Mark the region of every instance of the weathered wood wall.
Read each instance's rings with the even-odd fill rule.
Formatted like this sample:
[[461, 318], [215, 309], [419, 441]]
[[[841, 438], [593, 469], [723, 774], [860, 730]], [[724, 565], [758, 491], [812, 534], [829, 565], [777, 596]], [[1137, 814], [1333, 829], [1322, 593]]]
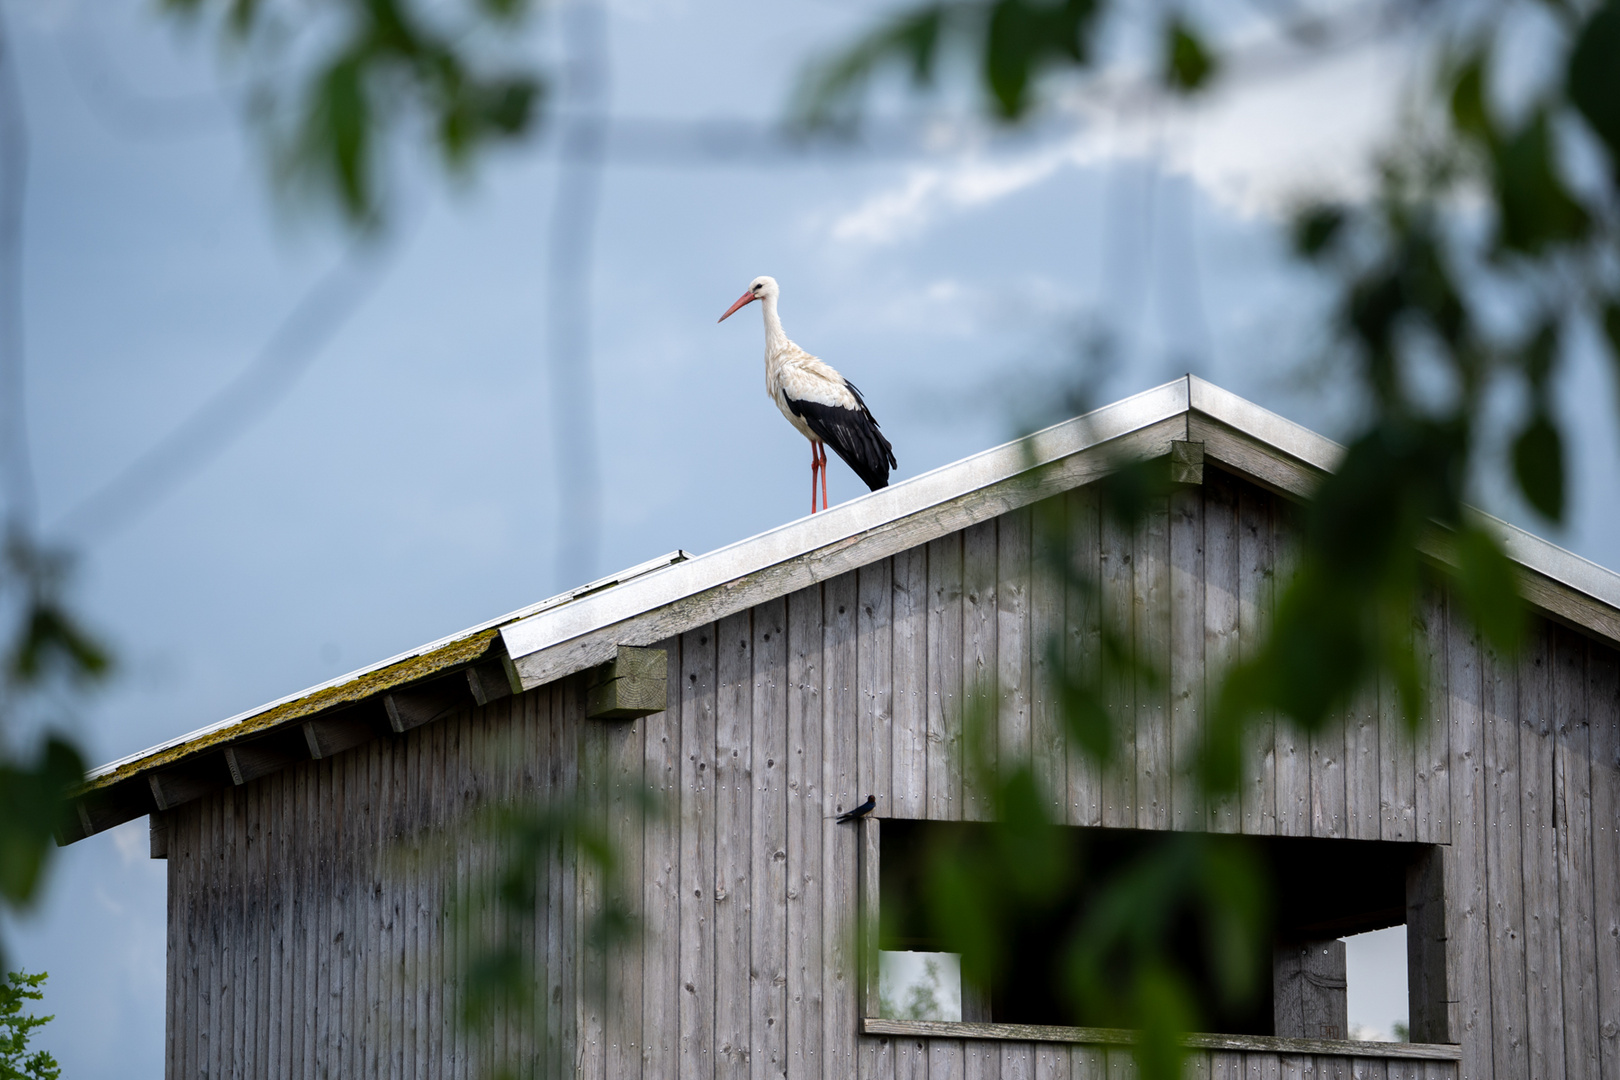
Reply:
[[[874, 792], [881, 817], [978, 818], [985, 808], [959, 767], [965, 697], [994, 680], [1004, 694], [996, 745], [1006, 759], [1028, 760], [1049, 782], [1055, 815], [1069, 823], [1446, 843], [1451, 1031], [1464, 1043], [1463, 1077], [1620, 1076], [1620, 667], [1612, 650], [1543, 623], [1522, 660], [1483, 651], [1459, 614], [1439, 597], [1421, 615], [1432, 675], [1431, 708], [1409, 740], [1390, 693], [1373, 693], [1312, 739], [1275, 724], [1254, 738], [1241, 797], [1228, 805], [1200, 807], [1173, 767], [1195, 742], [1212, 672], [1255, 645], [1288, 560], [1289, 510], [1279, 499], [1210, 469], [1206, 485], [1181, 491], [1131, 535], [1112, 527], [1086, 490], [1062, 497], [1079, 526], [1073, 557], [1100, 574], [1102, 606], [1129, 625], [1135, 648], [1170, 671], [1167, 686], [1117, 685], [1115, 707], [1135, 720], [1121, 776], [1102, 778], [1067, 742], [1046, 684], [1044, 641], [1058, 633], [1076, 661], [1094, 649], [1098, 616], [1084, 596], [1031, 587], [1031, 569], [1048, 537], [1031, 511], [1013, 512], [682, 635], [670, 643], [670, 709], [634, 722], [582, 722], [567, 691], [547, 688], [191, 804], [175, 812], [170, 841], [170, 1077], [245, 1075], [474, 1076], [478, 1062], [450, 1024], [456, 942], [446, 942], [442, 888], [382, 865], [387, 840], [448, 819], [496, 783], [485, 765], [493, 748], [524, 765], [523, 785], [560, 790], [584, 762], [628, 861], [623, 886], [646, 918], [645, 939], [607, 964], [574, 962], [569, 942], [600, 884], [586, 875], [548, 906], [549, 993], [594, 986], [559, 1023], [560, 1057], [588, 1080], [680, 1077], [1081, 1078], [1127, 1075], [1103, 1048], [858, 1036], [857, 972], [849, 934], [857, 899], [857, 832], [830, 819]], [[1197, 1059], [1202, 1076], [1351, 1075], [1349, 1061], [1213, 1052]], [[1388, 1062], [1387, 1077], [1457, 1075], [1456, 1065]], [[664, 796], [666, 816], [644, 816], [632, 794], [642, 784]], [[1357, 1058], [1354, 1076], [1386, 1077], [1385, 1062]]]

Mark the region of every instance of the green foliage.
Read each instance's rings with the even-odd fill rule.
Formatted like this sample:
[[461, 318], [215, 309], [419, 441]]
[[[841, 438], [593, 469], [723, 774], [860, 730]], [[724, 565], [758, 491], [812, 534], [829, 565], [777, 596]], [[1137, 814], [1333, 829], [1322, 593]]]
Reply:
[[[20, 753], [8, 743], [6, 729], [22, 713], [48, 700], [58, 707], [106, 676], [111, 664], [105, 649], [77, 623], [63, 597], [68, 566], [61, 553], [45, 550], [15, 532], [5, 545], [0, 571], [0, 611], [15, 628], [0, 657], [0, 796], [0, 906], [18, 911], [37, 901], [56, 837], [71, 810], [69, 799], [85, 776], [84, 761], [73, 743], [61, 735], [47, 734], [32, 754]], [[0, 946], [0, 966], [3, 970], [4, 949]]]
[[[553, 1010], [572, 1015], [576, 991], [543, 967], [543, 939], [550, 915], [561, 905], [574, 903], [573, 886], [589, 880], [596, 901], [579, 909], [585, 955], [599, 958], [632, 941], [641, 932], [631, 901], [621, 886], [621, 852], [609, 830], [605, 806], [594, 796], [606, 790], [596, 762], [585, 762], [577, 789], [538, 799], [525, 794], [486, 795], [462, 817], [418, 837], [395, 852], [403, 875], [438, 877], [450, 898], [445, 916], [450, 938], [457, 943], [452, 984], [457, 990], [457, 1024], [474, 1045], [483, 1044], [484, 1074], [498, 1080], [573, 1075], [571, 1064], [559, 1062]], [[519, 753], [491, 754], [486, 765], [496, 791], [522, 792], [532, 776], [514, 764]], [[623, 793], [630, 804], [654, 819], [661, 810], [649, 791], [634, 786]], [[583, 993], [592, 1000], [605, 991], [599, 980], [583, 980]]]
[[[913, 86], [932, 85], [941, 55], [951, 48], [968, 55], [976, 66], [993, 114], [1005, 121], [1017, 120], [1029, 112], [1034, 84], [1046, 70], [1087, 63], [1091, 56], [1095, 22], [1106, 3], [1098, 0], [974, 0], [925, 4], [901, 14], [839, 55], [812, 70], [800, 90], [799, 117], [813, 127], [829, 123], [842, 117], [868, 86], [874, 73], [894, 65], [909, 73]], [[1189, 64], [1196, 64], [1196, 44], [1192, 52], [1184, 45], [1181, 53]]]
[[13, 971], [4, 982], [0, 982], [0, 1080], [59, 1080], [60, 1069], [52, 1055], [44, 1051], [29, 1052], [28, 1044], [34, 1032], [55, 1017], [49, 1016], [40, 1017], [22, 1012], [27, 1002], [43, 1000], [42, 987], [48, 977], [48, 973], [31, 974]]
[[54, 837], [66, 808], [68, 796], [84, 776], [84, 765], [75, 747], [60, 738], [51, 738], [44, 744], [37, 761], [0, 760], [0, 898], [13, 907], [24, 907], [36, 897], [44, 864], [54, 844]]
[[[1307, 204], [1293, 222], [1294, 249], [1337, 290], [1333, 339], [1367, 409], [1340, 465], [1302, 509], [1293, 574], [1278, 581], [1274, 621], [1263, 642], [1215, 689], [1203, 747], [1189, 766], [1209, 798], [1235, 792], [1245, 732], [1257, 718], [1275, 716], [1307, 733], [1317, 730], [1362, 688], [1382, 678], [1397, 688], [1409, 723], [1424, 712], [1424, 628], [1415, 618], [1428, 592], [1442, 585], [1462, 602], [1482, 636], [1506, 652], [1518, 646], [1525, 622], [1515, 568], [1494, 536], [1464, 508], [1471, 478], [1486, 468], [1508, 479], [1529, 506], [1554, 523], [1567, 514], [1566, 436], [1552, 393], [1574, 328], [1598, 326], [1620, 365], [1620, 274], [1614, 260], [1620, 222], [1620, 0], [1593, 5], [1555, 5], [1551, 59], [1564, 76], [1537, 83], [1509, 114], [1496, 105], [1492, 88], [1503, 82], [1507, 1], [1432, 30], [1432, 55], [1447, 58], [1400, 140], [1381, 158], [1377, 194], [1358, 204]], [[1120, 878], [1071, 960], [1077, 994], [1112, 995], [1122, 1021], [1152, 1033], [1137, 1054], [1144, 1077], [1177, 1075], [1176, 1034], [1196, 1022], [1184, 988], [1152, 947], [1166, 910], [1186, 898], [1237, 919], [1257, 897], [1243, 895], [1248, 871], [1216, 872], [1190, 850], [1156, 852]], [[1126, 7], [1100, 0], [1063, 22], [1058, 6], [970, 2], [919, 5], [894, 25], [928, 18], [952, 31], [905, 39], [911, 70], [931, 74], [945, 45], [982, 58], [981, 81], [992, 117], [1014, 121], [1030, 113], [1045, 75], [1094, 70], [1093, 43]], [[1058, 642], [1049, 646], [1067, 725], [1076, 743], [1107, 769], [1120, 735], [1106, 695], [1111, 681], [1145, 679], [1123, 628], [1103, 626], [1094, 656], [1067, 657]], [[1011, 839], [990, 850], [965, 852], [935, 882], [954, 939], [993, 966], [999, 900], [980, 881], [1012, 882], [1013, 893], [1047, 886], [1020, 879]], [[1164, 82], [1175, 93], [1196, 93], [1233, 65], [1169, 6], [1159, 16]], [[878, 33], [821, 67], [806, 116], [835, 102], [848, 111], [870, 72], [898, 58], [899, 40]], [[1145, 465], [1124, 469], [1104, 487], [1106, 508], [1128, 526], [1157, 494]], [[1492, 438], [1485, 404], [1501, 386], [1514, 389], [1524, 406], [1509, 439]], [[1606, 183], [1573, 182], [1565, 156], [1573, 138], [1608, 158]], [[1061, 562], [1049, 569], [1083, 596], [1096, 590]], [[1484, 229], [1463, 227], [1461, 207], [1483, 204]], [[996, 809], [1011, 814], [1022, 800], [1014, 777]], [[1234, 973], [1245, 968], [1240, 949], [1222, 961]], [[1433, 393], [1436, 372], [1447, 389]]]
[[[351, 225], [367, 229], [381, 221], [384, 193], [377, 173], [391, 132], [402, 129], [426, 131], [442, 165], [453, 174], [465, 174], [482, 149], [521, 137], [533, 127], [546, 83], [531, 63], [507, 55], [500, 43], [520, 32], [530, 11], [530, 0], [469, 0], [451, 9], [424, 10], [409, 0], [341, 0], [325, 15], [334, 39], [297, 79], [275, 78], [262, 83], [256, 102], [259, 117], [267, 122], [282, 177], [336, 207]], [[288, 27], [310, 18], [306, 12], [266, 0], [164, 0], [170, 13], [193, 22], [217, 14], [225, 41], [271, 64], [288, 62], [281, 55]]]
[[1215, 57], [1208, 49], [1203, 40], [1186, 22], [1179, 18], [1173, 18], [1165, 24], [1165, 82], [1173, 89], [1185, 92], [1195, 91], [1206, 85], [1215, 74], [1217, 66]]

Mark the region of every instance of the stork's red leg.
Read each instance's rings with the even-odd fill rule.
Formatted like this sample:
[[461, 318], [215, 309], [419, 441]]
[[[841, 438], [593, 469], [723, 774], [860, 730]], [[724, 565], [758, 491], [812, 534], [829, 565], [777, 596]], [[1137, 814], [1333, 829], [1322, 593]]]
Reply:
[[816, 443], [812, 441], [812, 515], [817, 511], [816, 498], [817, 482], [817, 478], [820, 468], [820, 462]]
[[822, 464], [821, 473], [821, 492], [822, 508], [827, 509], [829, 504], [827, 494], [827, 460], [825, 444], [820, 444], [821, 448], [820, 451]]

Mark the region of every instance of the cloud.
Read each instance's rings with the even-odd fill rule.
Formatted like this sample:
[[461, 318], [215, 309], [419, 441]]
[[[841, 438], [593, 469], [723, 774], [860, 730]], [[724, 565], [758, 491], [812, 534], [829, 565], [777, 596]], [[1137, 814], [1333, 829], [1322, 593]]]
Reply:
[[1405, 46], [1383, 44], [1324, 58], [1284, 75], [1250, 79], [1189, 104], [1162, 98], [1147, 106], [1119, 107], [1117, 93], [1093, 83], [1086, 96], [1061, 105], [1074, 122], [1072, 131], [1024, 152], [1008, 152], [992, 140], [978, 140], [949, 160], [912, 167], [899, 181], [862, 198], [854, 207], [835, 213], [829, 229], [835, 240], [853, 245], [885, 246], [922, 234], [939, 221], [1004, 200], [1045, 182], [1064, 170], [1097, 167], [1125, 160], [1154, 161], [1167, 174], [1189, 176], [1219, 206], [1242, 218], [1281, 218], [1305, 192], [1357, 199], [1371, 191], [1375, 150], [1393, 133], [1408, 57]]

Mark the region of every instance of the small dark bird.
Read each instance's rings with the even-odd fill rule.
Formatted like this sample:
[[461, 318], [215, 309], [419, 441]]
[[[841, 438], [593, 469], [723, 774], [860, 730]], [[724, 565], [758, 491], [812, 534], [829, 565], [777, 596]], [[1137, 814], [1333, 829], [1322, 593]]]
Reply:
[[875, 795], [868, 795], [865, 802], [849, 811], [837, 816], [836, 823], [843, 823], [865, 817], [873, 811], [876, 805]]

